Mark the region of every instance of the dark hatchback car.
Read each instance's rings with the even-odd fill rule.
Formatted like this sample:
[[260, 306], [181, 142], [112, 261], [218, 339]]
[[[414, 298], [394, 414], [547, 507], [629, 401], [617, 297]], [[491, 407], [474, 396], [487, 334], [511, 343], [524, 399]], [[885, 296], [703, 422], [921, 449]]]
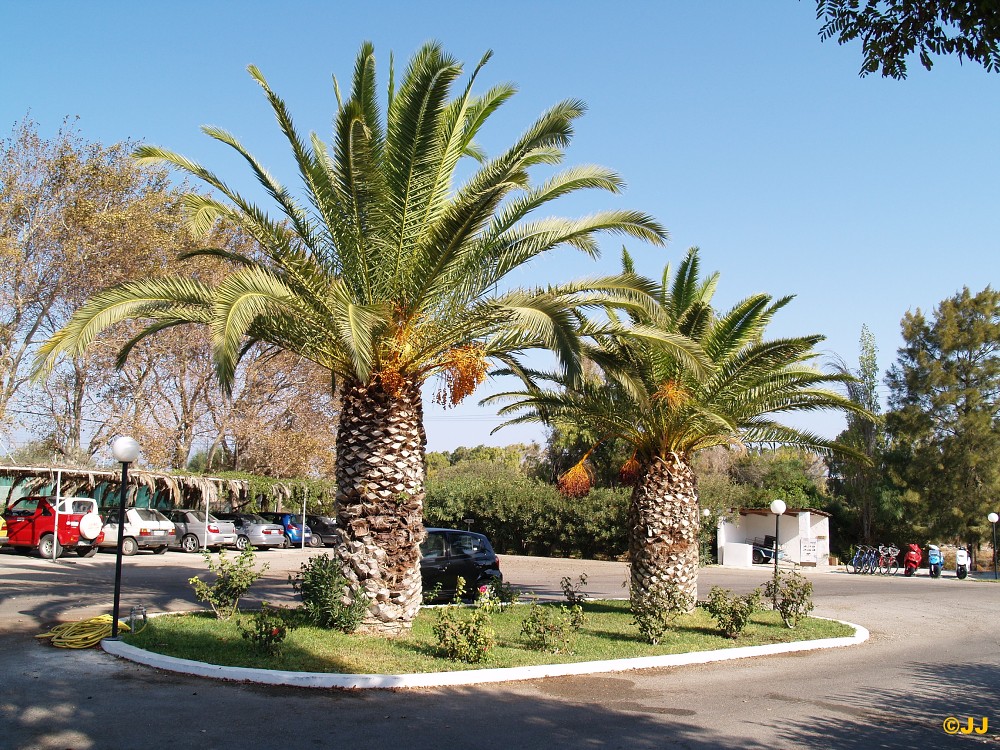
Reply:
[[332, 546], [337, 544], [339, 537], [335, 519], [328, 516], [322, 516], [307, 514], [306, 521], [312, 532], [312, 536], [310, 544], [314, 547]]
[[440, 590], [434, 601], [446, 601], [455, 598], [458, 577], [462, 577], [466, 583], [462, 598], [473, 598], [478, 595], [478, 588], [495, 580], [502, 581], [499, 560], [486, 536], [474, 532], [449, 529], [427, 528], [427, 537], [421, 545], [421, 569], [423, 590], [426, 596], [440, 585]]

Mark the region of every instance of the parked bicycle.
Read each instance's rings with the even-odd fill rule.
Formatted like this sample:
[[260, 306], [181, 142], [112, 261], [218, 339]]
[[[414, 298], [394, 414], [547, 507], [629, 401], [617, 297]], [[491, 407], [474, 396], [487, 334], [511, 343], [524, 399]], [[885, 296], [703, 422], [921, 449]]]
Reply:
[[899, 564], [898, 557], [900, 549], [894, 545], [879, 545], [879, 572], [884, 575], [895, 575], [899, 569]]
[[900, 550], [894, 545], [889, 544], [876, 547], [865, 545], [858, 546], [849, 562], [845, 562], [845, 568], [848, 573], [856, 574], [873, 574], [877, 572], [883, 575], [895, 575], [899, 569], [898, 555]]

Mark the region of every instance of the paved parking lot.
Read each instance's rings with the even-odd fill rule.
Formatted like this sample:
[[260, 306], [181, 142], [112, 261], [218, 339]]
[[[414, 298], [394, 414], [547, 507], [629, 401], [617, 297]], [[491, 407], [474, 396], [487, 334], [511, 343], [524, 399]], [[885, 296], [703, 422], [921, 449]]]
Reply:
[[[1000, 629], [1000, 586], [987, 582], [850, 576], [842, 573], [813, 573], [817, 613], [861, 623], [873, 632], [868, 644], [843, 650], [751, 659], [740, 662], [473, 687], [359, 694], [215, 682], [160, 672], [117, 660], [97, 651], [60, 651], [30, 638], [44, 624], [110, 610], [114, 567], [113, 554], [54, 563], [0, 552], [0, 727], [0, 747], [21, 750], [113, 750], [151, 743], [203, 748], [383, 747], [570, 748], [884, 748], [1000, 746]], [[126, 559], [122, 602], [169, 610], [197, 607], [185, 579], [204, 568], [200, 556], [171, 553], [165, 556], [142, 555]], [[501, 557], [507, 580], [543, 595], [558, 595], [560, 577], [587, 573], [591, 592], [624, 597], [625, 566], [617, 563]], [[256, 596], [273, 602], [292, 595], [285, 579], [309, 552], [294, 550], [262, 553], [272, 567]], [[769, 576], [767, 568], [736, 572], [710, 567], [699, 576], [702, 596], [714, 583], [746, 591]], [[948, 716], [990, 722], [987, 735], [949, 736], [941, 727]]]

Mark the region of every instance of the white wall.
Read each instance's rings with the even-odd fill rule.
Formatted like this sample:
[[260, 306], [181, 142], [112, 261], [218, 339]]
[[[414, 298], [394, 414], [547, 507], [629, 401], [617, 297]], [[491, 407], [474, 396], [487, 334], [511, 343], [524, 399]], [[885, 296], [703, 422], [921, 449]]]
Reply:
[[[823, 515], [804, 510], [781, 516], [778, 528], [778, 542], [786, 555], [785, 559], [808, 566], [827, 567], [829, 563], [829, 518]], [[732, 567], [745, 567], [749, 565], [751, 545], [755, 539], [761, 540], [775, 534], [775, 515], [741, 514], [736, 522], [724, 522], [719, 525], [717, 535], [720, 563]]]

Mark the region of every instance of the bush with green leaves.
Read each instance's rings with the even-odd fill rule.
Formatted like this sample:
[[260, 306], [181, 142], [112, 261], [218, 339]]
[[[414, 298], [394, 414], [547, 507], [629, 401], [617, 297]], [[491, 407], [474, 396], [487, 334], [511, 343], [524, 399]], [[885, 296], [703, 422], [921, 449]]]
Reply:
[[428, 479], [424, 514], [427, 525], [466, 529], [465, 519], [473, 519], [472, 529], [486, 533], [498, 553], [614, 559], [627, 551], [625, 516], [630, 495], [627, 489], [594, 488], [585, 498], [568, 499], [562, 496], [555, 486], [525, 476], [516, 468], [486, 461], [467, 461], [442, 469]]
[[259, 569], [255, 569], [255, 552], [253, 547], [247, 547], [234, 559], [227, 558], [225, 550], [220, 550], [216, 561], [208, 550], [202, 551], [210, 573], [215, 574], [215, 581], [210, 584], [195, 576], [190, 578], [188, 582], [194, 588], [197, 599], [209, 604], [218, 619], [230, 619], [237, 611], [239, 601], [246, 593], [254, 582], [260, 579], [269, 566], [265, 562]]
[[340, 561], [333, 559], [327, 554], [322, 554], [302, 563], [297, 575], [287, 577], [295, 592], [301, 595], [306, 616], [311, 623], [323, 628], [336, 629], [346, 633], [354, 632], [361, 623], [365, 615], [368, 603], [364, 596], [360, 595], [353, 599], [349, 595], [348, 581], [343, 573]]
[[267, 654], [277, 655], [292, 626], [284, 615], [282, 608], [270, 608], [265, 601], [259, 611], [253, 613], [239, 623], [239, 629], [243, 638], [249, 641], [255, 650]]
[[571, 652], [573, 635], [582, 628], [585, 618], [582, 606], [577, 604], [571, 606], [561, 605], [542, 605], [535, 599], [530, 606], [521, 628], [521, 634], [527, 647], [532, 650], [543, 651], [554, 654]]
[[795, 628], [798, 624], [814, 607], [812, 600], [813, 584], [803, 576], [794, 572], [783, 573], [779, 572], [765, 585], [764, 592], [765, 598], [770, 599], [774, 609], [778, 611], [787, 627]]
[[651, 590], [640, 592], [633, 591], [631, 595], [631, 610], [634, 621], [645, 640], [654, 645], [659, 643], [677, 616], [689, 612], [694, 604], [691, 596], [683, 591], [675, 582], [654, 586]]
[[489, 607], [477, 607], [471, 610], [462, 604], [461, 593], [465, 587], [465, 580], [459, 576], [457, 583], [457, 592], [452, 603], [440, 609], [437, 620], [433, 628], [440, 652], [448, 659], [470, 663], [479, 663], [486, 659], [489, 653], [496, 645], [496, 633], [491, 621]]
[[711, 590], [706, 604], [706, 608], [724, 634], [730, 638], [737, 638], [744, 630], [759, 607], [761, 593], [759, 588], [755, 588], [751, 593], [741, 596], [735, 595], [730, 589], [714, 586]]

